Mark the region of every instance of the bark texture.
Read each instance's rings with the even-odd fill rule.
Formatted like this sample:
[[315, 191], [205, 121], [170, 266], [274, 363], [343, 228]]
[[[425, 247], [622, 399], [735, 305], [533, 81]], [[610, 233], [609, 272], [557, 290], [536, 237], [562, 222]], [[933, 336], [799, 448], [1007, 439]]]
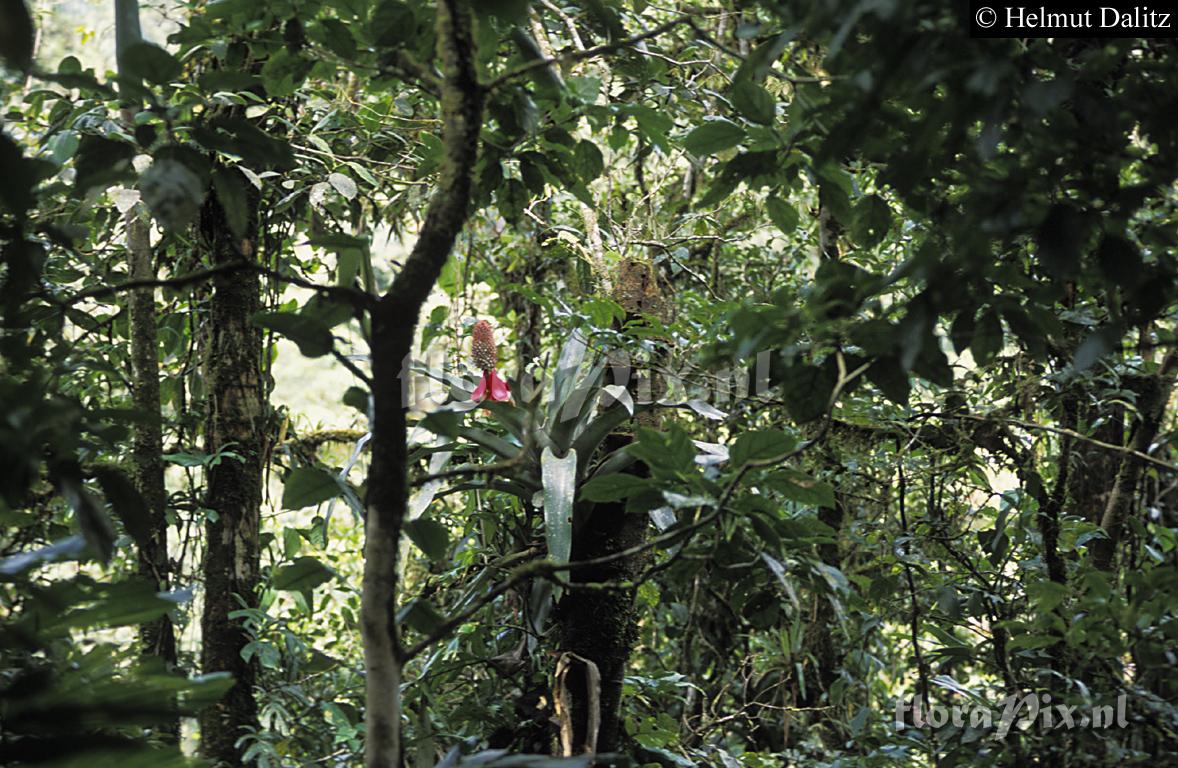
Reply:
[[[1143, 463], [1136, 455], [1124, 454], [1101, 521], [1108, 538], [1094, 541], [1092, 545], [1093, 565], [1102, 570], [1111, 570], [1124, 524], [1136, 497], [1135, 490], [1140, 479]], [[1159, 432], [1169, 400], [1173, 392], [1175, 374], [1178, 370], [1178, 352], [1172, 349], [1164, 356], [1156, 375], [1147, 381], [1139, 396], [1137, 405], [1141, 416], [1128, 445], [1135, 454], [1148, 454]]]
[[[561, 650], [592, 661], [600, 674], [599, 725], [595, 743], [597, 752], [615, 752], [620, 746], [620, 706], [625, 668], [637, 637], [637, 619], [633, 589], [602, 589], [591, 586], [610, 582], [631, 580], [639, 575], [644, 559], [636, 555], [600, 565], [574, 568], [569, 575], [573, 583], [591, 585], [570, 588], [559, 604]], [[570, 560], [577, 561], [608, 556], [644, 542], [648, 525], [647, 515], [627, 513], [624, 502], [595, 504], [583, 527], [578, 527], [573, 543]], [[586, 674], [567, 676], [574, 745], [593, 743], [592, 735], [588, 733], [591, 710]], [[626, 436], [613, 436], [608, 450], [616, 449], [626, 442]]]
[[[620, 721], [621, 698], [625, 668], [638, 636], [634, 589], [614, 586], [619, 582], [631, 582], [639, 577], [648, 557], [643, 553], [571, 570], [570, 579], [574, 583], [560, 603], [558, 613], [562, 651], [592, 661], [600, 676], [596, 703], [585, 674], [567, 676], [566, 680], [573, 730], [571, 742], [582, 751], [613, 752], [622, 748]], [[595, 504], [582, 512], [584, 519], [575, 523], [571, 554], [572, 562], [609, 557], [644, 543], [650, 524], [646, 513], [627, 513], [625, 502]], [[668, 308], [658, 274], [648, 262], [628, 259], [619, 263], [613, 282], [613, 296], [627, 313], [627, 322], [640, 321], [643, 316], [664, 317]], [[664, 394], [666, 383], [653, 373], [654, 364], [648, 372], [631, 371], [627, 386], [636, 402], [642, 397], [651, 396], [656, 400]], [[608, 453], [621, 448], [633, 439], [630, 434], [616, 433], [607, 439], [603, 448]], [[649, 412], [638, 415], [637, 422], [647, 427], [658, 427], [658, 420]], [[644, 477], [648, 470], [642, 463], [626, 471]], [[648, 394], [635, 374], [650, 374]], [[595, 750], [585, 750], [585, 745], [595, 745]]]
[[407, 500], [406, 451], [406, 412], [408, 377], [403, 375], [421, 308], [428, 297], [467, 218], [471, 189], [471, 172], [475, 164], [482, 118], [482, 92], [476, 77], [471, 11], [469, 0], [439, 0], [436, 17], [438, 59], [444, 76], [441, 87], [443, 161], [440, 168], [438, 186], [430, 201], [417, 242], [390, 289], [373, 311], [372, 351], [374, 415], [372, 427], [372, 458], [368, 480], [361, 623], [366, 675], [366, 724], [365, 765], [369, 768], [389, 768], [402, 764], [400, 688], [403, 662], [395, 617], [397, 597], [397, 562]]
[[[164, 476], [158, 354], [158, 325], [154, 289], [139, 289], [130, 294], [128, 307], [131, 338], [132, 378], [132, 398], [135, 409], [148, 417], [136, 422], [132, 429], [132, 447], [133, 481], [146, 506], [148, 514], [146, 535], [138, 543], [137, 570], [140, 577], [156, 584], [161, 591], [169, 587], [169, 569], [166, 508], [167, 498]], [[154, 280], [156, 273], [150, 241], [150, 219], [143, 207], [138, 205], [127, 211], [125, 218], [129, 274], [133, 280]], [[166, 615], [140, 626], [139, 632], [142, 654], [161, 660], [166, 669], [177, 667], [177, 648], [174, 628], [170, 616]], [[128, 47], [142, 41], [138, 0], [115, 0], [116, 59], [120, 73], [124, 68], [124, 53]], [[177, 716], [162, 723], [159, 731], [166, 742], [176, 743], [180, 733], [179, 720]], [[132, 124], [134, 110], [127, 103], [121, 112], [125, 123]]]
[[[169, 587], [169, 568], [166, 515], [167, 494], [165, 489], [160, 401], [157, 316], [153, 288], [133, 291], [129, 298], [133, 393], [133, 402], [136, 409], [149, 417], [133, 424], [132, 446], [133, 480], [148, 509], [148, 528], [146, 540], [140, 542], [138, 553], [138, 572], [141, 577], [156, 584], [161, 591]], [[126, 217], [128, 256], [131, 278], [138, 280], [154, 279], [156, 275], [150, 242], [148, 220], [142, 212], [133, 207]], [[140, 626], [139, 634], [143, 655], [159, 658], [169, 670], [177, 666], [176, 634], [169, 614]], [[172, 719], [160, 728], [167, 740], [176, 741], [179, 735], [179, 719]]]
[[[259, 307], [260, 285], [256, 274], [244, 271], [217, 275], [213, 280], [206, 347], [205, 376], [209, 393], [206, 450], [211, 453], [229, 451], [241, 458], [224, 457], [207, 471], [207, 506], [217, 517], [206, 525], [207, 546], [203, 565], [204, 608], [201, 620], [202, 642], [201, 666], [204, 673], [227, 671], [235, 676], [235, 684], [220, 701], [201, 712], [201, 754], [210, 760], [234, 766], [242, 764], [242, 751], [236, 744], [247, 728], [258, 727], [257, 708], [253, 695], [256, 672], [254, 663], [243, 660], [241, 652], [250, 639], [241, 620], [229, 616], [244, 606], [255, 607], [259, 577], [259, 539], [264, 461], [266, 454], [266, 394], [261, 373], [262, 335], [250, 320]], [[211, 197], [202, 208], [200, 226], [204, 244], [209, 248], [214, 265], [241, 261], [254, 251], [252, 244], [234, 240], [220, 204]], [[256, 212], [250, 213], [251, 231]]]

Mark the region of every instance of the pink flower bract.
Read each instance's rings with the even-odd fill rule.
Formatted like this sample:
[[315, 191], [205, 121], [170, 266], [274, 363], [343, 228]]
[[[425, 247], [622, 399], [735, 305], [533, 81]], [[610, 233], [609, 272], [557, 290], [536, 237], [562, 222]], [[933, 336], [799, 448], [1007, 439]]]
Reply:
[[488, 398], [493, 401], [505, 402], [510, 400], [510, 388], [507, 382], [499, 376], [497, 372], [492, 369], [484, 372], [477, 387], [472, 394], [472, 400], [477, 402]]

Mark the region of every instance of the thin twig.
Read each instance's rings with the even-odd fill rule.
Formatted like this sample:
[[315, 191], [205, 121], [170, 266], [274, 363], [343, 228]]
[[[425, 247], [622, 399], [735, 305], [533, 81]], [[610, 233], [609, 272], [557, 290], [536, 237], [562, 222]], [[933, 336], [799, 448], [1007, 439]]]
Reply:
[[646, 32], [618, 41], [571, 52], [558, 56], [533, 60], [515, 69], [500, 75], [484, 86], [487, 91], [493, 91], [518, 78], [553, 65], [565, 65], [605, 55], [631, 47], [641, 42], [658, 36], [676, 27], [686, 24], [691, 25], [693, 19], [689, 16], [683, 16], [662, 24]]

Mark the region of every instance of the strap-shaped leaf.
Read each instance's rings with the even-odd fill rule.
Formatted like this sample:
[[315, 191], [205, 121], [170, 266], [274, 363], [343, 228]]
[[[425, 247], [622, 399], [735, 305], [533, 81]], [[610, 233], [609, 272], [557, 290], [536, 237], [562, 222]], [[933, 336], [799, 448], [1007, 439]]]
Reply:
[[561, 564], [569, 562], [571, 551], [573, 505], [576, 487], [577, 453], [572, 449], [563, 457], [559, 458], [547, 447], [541, 457], [545, 531], [549, 559]]

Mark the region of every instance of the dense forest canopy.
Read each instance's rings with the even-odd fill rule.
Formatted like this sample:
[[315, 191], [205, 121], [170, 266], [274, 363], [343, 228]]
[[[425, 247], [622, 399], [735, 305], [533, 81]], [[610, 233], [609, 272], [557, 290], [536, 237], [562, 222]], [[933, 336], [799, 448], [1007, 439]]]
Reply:
[[878, 1], [668, 3], [615, 0], [196, 0], [141, 9], [137, 0], [35, 6], [0, 0], [0, 762], [16, 766], [1078, 766], [1167, 765], [1178, 753], [1178, 452], [1174, 443], [1178, 250], [1178, 59], [1171, 39], [971, 38], [966, 12], [947, 3]]

